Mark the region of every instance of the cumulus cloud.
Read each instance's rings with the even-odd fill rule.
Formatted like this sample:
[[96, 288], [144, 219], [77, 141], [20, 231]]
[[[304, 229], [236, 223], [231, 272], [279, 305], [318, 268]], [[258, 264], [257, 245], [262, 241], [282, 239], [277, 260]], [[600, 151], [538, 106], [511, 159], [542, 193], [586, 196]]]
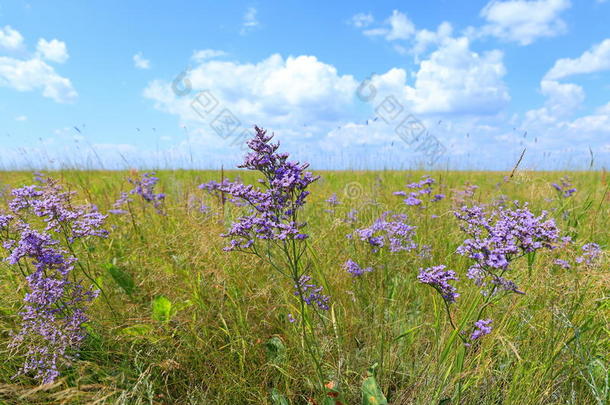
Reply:
[[0, 86], [9, 87], [19, 91], [26, 91], [41, 90], [44, 97], [50, 98], [57, 102], [71, 102], [76, 99], [77, 93], [74, 89], [69, 79], [62, 77], [56, 73], [54, 69], [43, 61], [37, 58], [26, 60], [20, 60], [8, 57], [0, 57]]
[[134, 66], [139, 69], [150, 69], [151, 65], [149, 60], [144, 58], [142, 52], [137, 52], [133, 57]]
[[352, 102], [357, 83], [351, 75], [339, 75], [335, 67], [319, 61], [315, 57], [304, 55], [285, 59], [277, 53], [256, 64], [241, 64], [234, 62], [207, 60], [188, 72], [185, 78], [189, 80], [193, 97], [179, 97], [172, 89], [171, 83], [157, 81], [151, 82], [144, 92], [145, 97], [154, 100], [157, 108], [179, 116], [184, 121], [201, 121], [201, 117], [191, 107], [192, 98], [200, 91], [206, 89], [248, 127], [257, 122], [265, 122], [284, 127], [301, 125], [306, 122], [319, 121], [333, 121], [345, 114], [346, 108]]
[[595, 45], [589, 50], [583, 53], [580, 57], [572, 59], [570, 58], [565, 58], [557, 60], [554, 65], [544, 77], [549, 80], [556, 80], [574, 75], [592, 73], [606, 70], [610, 70], [610, 39], [606, 39], [600, 43]]
[[11, 51], [17, 50], [22, 48], [24, 39], [22, 35], [18, 31], [7, 25], [6, 27], [0, 28], [0, 48]]
[[41, 58], [45, 59], [52, 62], [60, 63], [64, 63], [69, 57], [68, 51], [65, 43], [56, 39], [49, 41], [41, 38], [38, 42], [37, 47], [37, 51]]
[[506, 72], [503, 62], [503, 54], [499, 51], [492, 51], [481, 54], [471, 51], [469, 40], [464, 37], [447, 39], [426, 59], [421, 62], [419, 68], [414, 74], [414, 85], [407, 84], [407, 73], [402, 69], [392, 69], [386, 73], [372, 78], [381, 93], [394, 95], [408, 106], [410, 110], [419, 114], [474, 114], [478, 115], [495, 114], [502, 110], [510, 100], [508, 90], [502, 79]]
[[482, 35], [490, 35], [507, 41], [516, 42], [522, 45], [528, 45], [543, 37], [553, 37], [566, 32], [566, 24], [559, 15], [571, 6], [570, 0], [536, 0], [532, 1], [520, 0], [495, 1], [490, 2], [482, 9], [480, 14], [488, 23], [479, 30]]

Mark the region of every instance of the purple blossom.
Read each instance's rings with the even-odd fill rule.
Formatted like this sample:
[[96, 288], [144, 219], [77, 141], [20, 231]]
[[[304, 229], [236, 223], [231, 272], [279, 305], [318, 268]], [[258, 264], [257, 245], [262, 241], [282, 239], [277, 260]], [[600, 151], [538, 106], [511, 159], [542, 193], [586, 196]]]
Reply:
[[571, 266], [570, 265], [566, 260], [560, 259], [556, 259], [553, 263], [559, 266], [564, 269], [570, 269]]
[[578, 189], [574, 188], [569, 178], [567, 177], [562, 177], [560, 180], [560, 184], [555, 183], [551, 183], [551, 186], [564, 198], [568, 198], [572, 196], [577, 190]]
[[[21, 328], [9, 345], [13, 348], [26, 348], [24, 361], [19, 374], [33, 374], [36, 379], [43, 383], [53, 382], [58, 376], [60, 366], [71, 363], [76, 357], [81, 343], [85, 336], [83, 325], [87, 320], [85, 310], [88, 303], [95, 298], [97, 292], [80, 285], [72, 273], [77, 259], [64, 248], [59, 240], [52, 237], [57, 234], [64, 235], [63, 242], [69, 246], [78, 238], [93, 237], [106, 237], [108, 232], [102, 227], [106, 216], [99, 213], [95, 206], [75, 206], [71, 200], [74, 193], [64, 191], [54, 179], [44, 178], [41, 186], [26, 186], [12, 190], [9, 207], [13, 215], [2, 216], [2, 245], [9, 255], [5, 259], [9, 264], [31, 269], [26, 277], [29, 291], [25, 294], [23, 310], [19, 313], [22, 319]], [[43, 230], [35, 229], [32, 224], [39, 224], [42, 218]]]
[[594, 243], [588, 243], [584, 245], [581, 248], [584, 253], [580, 256], [576, 258], [576, 262], [580, 264], [584, 263], [584, 264], [589, 266], [593, 265], [597, 261], [601, 254], [602, 250], [598, 244]]
[[334, 207], [341, 204], [341, 203], [338, 199], [336, 193], [334, 193], [325, 201], [332, 207]]
[[417, 244], [413, 240], [416, 227], [409, 225], [404, 221], [408, 220], [405, 214], [393, 215], [389, 221], [387, 218], [390, 212], [385, 212], [368, 228], [357, 229], [355, 232], [360, 240], [369, 244], [374, 252], [378, 252], [381, 248], [388, 247], [390, 252], [409, 251], [417, 248]]
[[[163, 214], [162, 205], [166, 197], [164, 193], [158, 193], [154, 191], [159, 181], [154, 172], [149, 172], [144, 174], [139, 178], [131, 178], [127, 180], [135, 187], [128, 193], [134, 195], [138, 195], [146, 202], [152, 204], [158, 213]], [[121, 197], [115, 204], [119, 203], [121, 199], [126, 200], [122, 194]]]
[[288, 153], [278, 153], [279, 144], [270, 143], [272, 136], [267, 136], [265, 130], [255, 127], [257, 133], [248, 143], [251, 152], [246, 155], [243, 163], [239, 167], [261, 172], [265, 178], [259, 179], [262, 189], [235, 181], [224, 180], [220, 183], [214, 181], [201, 185], [200, 188], [211, 192], [227, 194], [233, 204], [249, 207], [249, 213], [237, 219], [223, 236], [231, 238], [230, 244], [224, 250], [241, 250], [251, 248], [256, 240], [277, 240], [281, 241], [306, 239], [308, 235], [302, 232], [305, 223], [298, 220], [298, 213], [309, 195], [308, 186], [320, 177], [304, 170], [309, 165], [288, 161]]
[[371, 272], [373, 269], [370, 267], [365, 268], [361, 268], [357, 263], [350, 259], [349, 259], [343, 264], [343, 268], [354, 277], [359, 277], [366, 273], [367, 272]]
[[452, 280], [458, 281], [459, 280], [453, 270], [445, 270], [446, 266], [441, 265], [423, 269], [422, 267], [417, 278], [421, 282], [429, 285], [436, 289], [446, 301], [448, 303], [454, 303], [459, 295], [456, 288], [448, 282]]
[[295, 296], [299, 296], [307, 305], [313, 305], [317, 306], [320, 310], [328, 310], [329, 308], [328, 302], [331, 298], [321, 293], [323, 292], [323, 287], [311, 283], [311, 277], [307, 275], [304, 275], [299, 278], [298, 283], [294, 285], [295, 292], [294, 293]]
[[491, 333], [492, 329], [489, 325], [492, 323], [492, 319], [486, 319], [484, 320], [479, 320], [474, 323], [474, 329], [470, 337], [470, 341], [474, 341], [482, 337]]
[[491, 280], [494, 285], [503, 289], [521, 293], [513, 282], [504, 278], [503, 275], [510, 270], [510, 263], [520, 257], [540, 249], [553, 249], [559, 237], [559, 232], [553, 220], [546, 219], [547, 213], [543, 212], [540, 216], [536, 216], [530, 212], [526, 204], [522, 207], [516, 201], [513, 208], [499, 207], [488, 214], [483, 207], [477, 206], [469, 207], [465, 206], [455, 212], [455, 216], [462, 221], [461, 228], [469, 237], [457, 248], [457, 253], [472, 259], [476, 262], [468, 271], [467, 276], [475, 281], [479, 286], [484, 286], [487, 280]]
[[418, 182], [407, 184], [406, 188], [414, 191], [406, 192], [408, 191], [397, 191], [393, 193], [394, 195], [406, 197], [403, 201], [407, 206], [422, 206], [424, 202], [422, 198], [425, 198], [432, 202], [437, 202], [445, 198], [444, 194], [437, 193], [432, 196], [432, 190], [435, 183], [435, 180], [428, 175], [426, 175]]

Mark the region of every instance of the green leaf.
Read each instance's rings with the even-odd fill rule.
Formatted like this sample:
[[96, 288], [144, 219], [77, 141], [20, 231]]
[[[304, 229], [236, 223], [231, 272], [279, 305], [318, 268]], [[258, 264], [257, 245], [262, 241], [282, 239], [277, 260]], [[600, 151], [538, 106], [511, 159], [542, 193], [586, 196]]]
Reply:
[[362, 398], [362, 405], [388, 405], [387, 399], [386, 399], [376, 381], [375, 376], [375, 370], [378, 364], [374, 364], [369, 370], [367, 374], [367, 377], [364, 381], [361, 388]]
[[135, 290], [135, 283], [132, 278], [130, 274], [124, 271], [114, 263], [109, 263], [105, 265], [108, 272], [116, 283], [118, 284], [120, 288], [124, 290], [128, 295], [132, 295]]
[[280, 338], [276, 336], [273, 336], [265, 343], [267, 360], [268, 362], [276, 365], [282, 363], [285, 359], [286, 350], [285, 346]]
[[135, 325], [121, 329], [121, 333], [126, 335], [138, 337], [142, 337], [148, 335], [152, 330], [153, 329], [151, 325], [141, 324], [137, 324], [139, 325]]
[[273, 388], [270, 393], [271, 400], [274, 405], [289, 405], [289, 403], [285, 396], [279, 393], [279, 391], [275, 388]]
[[160, 322], [169, 322], [171, 315], [172, 304], [170, 300], [164, 296], [160, 295], [155, 298], [152, 303], [152, 315], [154, 319]]

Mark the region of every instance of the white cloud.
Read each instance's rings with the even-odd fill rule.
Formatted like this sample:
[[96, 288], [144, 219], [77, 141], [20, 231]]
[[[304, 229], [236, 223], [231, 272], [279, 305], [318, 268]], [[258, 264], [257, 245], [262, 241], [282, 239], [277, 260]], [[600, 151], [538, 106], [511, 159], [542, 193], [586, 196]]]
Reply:
[[594, 46], [589, 50], [585, 52], [579, 57], [574, 59], [566, 58], [557, 60], [554, 65], [544, 77], [549, 80], [555, 80], [578, 74], [593, 73], [610, 69], [610, 39], [607, 39], [602, 42]]
[[0, 28], [0, 48], [12, 51], [20, 49], [23, 45], [23, 37], [18, 31], [7, 25], [6, 27]]
[[20, 60], [8, 57], [0, 57], [0, 86], [10, 87], [20, 91], [31, 91], [41, 89], [44, 97], [50, 98], [58, 102], [71, 102], [76, 99], [77, 93], [74, 89], [69, 79], [62, 77], [56, 73], [53, 68], [40, 59], [36, 58], [25, 60]]
[[260, 24], [257, 18], [257, 9], [253, 7], [249, 7], [246, 11], [243, 17], [242, 27], [240, 33], [242, 36], [257, 28]]
[[498, 113], [509, 102], [510, 97], [503, 80], [506, 70], [503, 64], [503, 54], [497, 50], [481, 54], [471, 51], [468, 38], [446, 38], [438, 49], [431, 53], [428, 59], [421, 61], [419, 69], [414, 75], [414, 85], [408, 85], [406, 72], [402, 69], [393, 69], [382, 75], [374, 76], [373, 83], [383, 95], [393, 95], [404, 102], [409, 109], [419, 114], [468, 114], [481, 115]]
[[359, 13], [355, 15], [350, 19], [350, 24], [357, 28], [364, 28], [368, 26], [374, 22], [374, 18], [371, 13], [364, 14], [366, 13]]
[[48, 41], [42, 38], [38, 40], [37, 48], [37, 52], [42, 58], [52, 62], [60, 63], [64, 63], [69, 57], [67, 50], [66, 44], [62, 41], [55, 39]]
[[149, 60], [144, 58], [142, 54], [142, 52], [137, 52], [133, 57], [134, 66], [139, 69], [150, 69], [151, 65]]
[[559, 15], [571, 6], [570, 0], [536, 0], [532, 1], [516, 0], [499, 1], [495, 0], [488, 3], [481, 11], [481, 16], [488, 22], [480, 31], [482, 35], [491, 35], [507, 41], [517, 42], [521, 45], [529, 45], [539, 38], [544, 37], [553, 37], [566, 32], [566, 25]]
[[210, 59], [218, 57], [226, 56], [227, 54], [226, 52], [219, 50], [209, 49], [205, 49], [203, 50], [198, 50], [194, 51], [191, 57], [191, 59], [197, 62], [201, 62], [207, 59]]
[[443, 22], [438, 27], [436, 31], [431, 31], [424, 29], [416, 31], [414, 44], [412, 52], [417, 56], [427, 51], [430, 46], [437, 45], [450, 38], [451, 38], [453, 31], [452, 25], [448, 22]]
[[416, 31], [414, 25], [406, 15], [396, 10], [393, 10], [392, 14], [389, 18], [385, 20], [384, 25], [390, 26], [386, 28], [384, 27], [366, 30], [363, 33], [368, 36], [384, 36], [386, 40], [405, 40], [411, 38]]
[[24, 121], [27, 121], [28, 117], [24, 115], [21, 115], [14, 118], [16, 119], [14, 120], [22, 122]]
[[201, 90], [207, 89], [219, 103], [213, 114], [215, 116], [225, 107], [241, 121], [241, 127], [249, 127], [256, 123], [264, 123], [268, 126], [295, 131], [305, 125], [334, 125], [337, 121], [351, 117], [350, 112], [353, 106], [355, 91], [358, 84], [351, 75], [339, 75], [335, 67], [319, 61], [314, 57], [305, 55], [284, 59], [277, 53], [255, 64], [241, 64], [233, 62], [213, 60], [205, 60], [186, 74], [193, 90], [188, 97], [180, 97], [173, 92], [171, 83], [156, 81], [149, 84], [144, 92], [144, 96], [154, 101], [157, 108], [180, 117], [181, 121], [205, 127], [206, 120], [194, 111], [190, 104]]

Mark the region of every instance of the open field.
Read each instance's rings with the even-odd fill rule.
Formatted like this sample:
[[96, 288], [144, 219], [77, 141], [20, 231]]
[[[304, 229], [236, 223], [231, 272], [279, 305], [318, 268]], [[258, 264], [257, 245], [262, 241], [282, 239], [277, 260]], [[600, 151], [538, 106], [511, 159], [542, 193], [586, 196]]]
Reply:
[[[299, 215], [310, 238], [303, 241], [302, 268], [329, 298], [327, 309], [301, 301], [292, 282], [261, 257], [246, 253], [222, 251], [229, 241], [221, 236], [244, 209], [198, 188], [201, 183], [222, 179], [219, 171], [158, 171], [156, 190], [165, 194], [158, 209], [135, 193], [122, 214], [109, 214], [103, 227], [109, 231], [106, 238], [84, 237], [70, 245], [82, 271], [77, 266], [71, 277], [88, 287], [94, 281], [103, 291], [87, 309], [86, 335], [77, 360], [60, 364], [58, 379], [41, 388], [31, 374], [16, 376], [24, 360], [24, 348], [9, 346], [22, 321], [19, 315], [28, 286], [24, 277], [32, 267], [0, 263], [0, 404], [106, 403], [111, 404], [333, 404], [381, 403], [363, 397], [362, 386], [376, 388], [366, 372], [375, 364], [374, 378], [390, 404], [605, 404], [610, 398], [609, 275], [607, 250], [610, 240], [610, 196], [605, 172], [517, 172], [509, 179], [506, 172], [314, 172], [322, 177], [308, 188], [311, 192]], [[541, 249], [511, 262], [510, 277], [519, 287], [486, 297], [466, 273], [474, 261], [455, 251], [467, 238], [453, 212], [463, 205], [498, 205], [501, 199], [526, 201], [535, 215], [546, 209], [563, 236], [572, 236], [572, 242], [558, 243], [554, 249]], [[122, 193], [134, 188], [126, 179], [137, 178], [143, 173], [66, 171], [46, 173], [75, 193], [74, 201], [92, 203], [105, 215]], [[373, 251], [353, 233], [369, 226], [385, 211], [407, 214], [406, 223], [415, 227], [413, 241], [418, 247], [399, 251]], [[418, 280], [419, 269], [442, 265], [455, 271], [460, 281], [451, 281], [461, 296], [448, 306], [436, 290]], [[410, 207], [395, 193], [426, 174], [435, 179], [434, 190], [447, 198]], [[12, 188], [36, 183], [31, 172], [2, 172], [0, 180], [3, 189], [0, 214], [7, 213]], [[492, 333], [469, 342], [474, 320], [492, 318]], [[567, 175], [578, 191], [564, 198], [550, 184]], [[224, 176], [253, 184], [260, 174], [243, 171], [225, 171]], [[342, 266], [349, 259], [374, 270], [352, 277]], [[603, 251], [594, 261], [583, 260], [583, 244], [597, 243]], [[452, 330], [446, 308], [457, 326], [464, 334]], [[463, 193], [469, 184], [479, 186], [471, 193]], [[556, 263], [557, 258], [569, 262], [569, 269]], [[483, 317], [475, 314], [488, 300]], [[338, 204], [326, 202], [335, 193]]]

